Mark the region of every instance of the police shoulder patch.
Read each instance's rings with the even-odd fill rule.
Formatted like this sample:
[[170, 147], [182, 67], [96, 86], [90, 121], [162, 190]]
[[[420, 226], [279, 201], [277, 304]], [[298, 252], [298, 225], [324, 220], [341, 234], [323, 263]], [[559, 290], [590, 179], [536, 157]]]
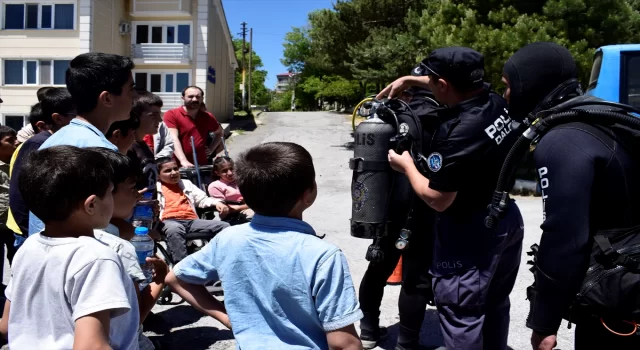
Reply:
[[440, 170], [442, 168], [442, 164], [443, 158], [441, 154], [437, 152], [433, 152], [427, 157], [427, 161], [428, 167], [432, 172], [436, 172]]

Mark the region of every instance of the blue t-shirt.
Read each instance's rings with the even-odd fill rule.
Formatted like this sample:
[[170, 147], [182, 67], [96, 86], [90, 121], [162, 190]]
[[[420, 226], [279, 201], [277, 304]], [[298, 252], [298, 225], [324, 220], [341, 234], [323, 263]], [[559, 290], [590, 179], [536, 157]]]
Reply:
[[[88, 122], [75, 117], [68, 125], [62, 128], [47, 139], [39, 149], [45, 149], [50, 147], [63, 145], [74, 146], [82, 148], [93, 147], [103, 147], [118, 151], [116, 146], [106, 139], [103, 133], [94, 126]], [[44, 225], [40, 219], [36, 217], [33, 213], [29, 212], [29, 236], [44, 230]]]
[[225, 306], [229, 316], [238, 347], [244, 349], [328, 349], [326, 333], [351, 325], [363, 317], [346, 260], [339, 248], [316, 237], [313, 228], [304, 221], [289, 218], [264, 216], [256, 214], [251, 223], [230, 227], [220, 233], [200, 251], [187, 257], [175, 266], [173, 270], [178, 279], [188, 283], [201, 284], [220, 279], [225, 292]]

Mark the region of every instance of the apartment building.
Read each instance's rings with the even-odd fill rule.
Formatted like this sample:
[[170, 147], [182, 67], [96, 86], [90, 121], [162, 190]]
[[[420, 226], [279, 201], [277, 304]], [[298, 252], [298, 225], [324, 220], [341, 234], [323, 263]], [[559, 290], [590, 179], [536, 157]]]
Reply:
[[238, 65], [221, 0], [0, 0], [0, 96], [4, 101], [0, 106], [0, 123], [19, 129], [25, 124], [31, 105], [37, 102], [36, 91], [43, 86], [64, 86], [66, 70], [71, 59], [81, 53], [92, 52], [114, 53], [131, 57], [135, 63], [134, 78], [136, 84], [161, 96], [164, 102], [164, 111], [181, 105], [181, 90], [188, 85], [196, 85], [204, 89], [207, 108], [223, 123], [233, 116], [234, 72]]
[[297, 75], [297, 73], [287, 72], [289, 73], [285, 73], [277, 74], [277, 82], [275, 88], [276, 93], [282, 93], [288, 91], [291, 84], [293, 84], [295, 76]]

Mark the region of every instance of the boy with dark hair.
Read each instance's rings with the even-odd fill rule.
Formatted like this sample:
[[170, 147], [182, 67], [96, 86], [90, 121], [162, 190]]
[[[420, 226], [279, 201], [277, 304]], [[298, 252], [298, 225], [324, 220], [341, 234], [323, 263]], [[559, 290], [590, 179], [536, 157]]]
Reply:
[[[125, 233], [112, 223], [117, 220], [126, 220], [130, 218], [139, 197], [139, 193], [136, 189], [136, 183], [140, 176], [141, 171], [137, 163], [125, 155], [105, 148], [88, 148], [100, 153], [108, 159], [114, 171], [113, 186], [114, 212], [110, 223], [106, 228], [94, 231], [95, 238], [110, 246], [120, 257], [127, 273], [134, 283], [137, 291], [139, 291], [138, 300], [141, 322], [145, 320], [156, 303], [164, 287], [164, 279], [169, 269], [164, 260], [156, 257], [147, 259], [147, 262], [153, 264], [155, 273], [154, 281], [148, 285], [137, 257], [135, 248], [129, 241], [134, 232]], [[151, 341], [142, 334], [142, 327], [140, 327], [139, 345], [141, 350], [155, 348]], [[143, 283], [145, 288], [140, 288]]]
[[9, 209], [10, 172], [9, 164], [13, 154], [15, 153], [17, 142], [16, 135], [16, 131], [10, 127], [6, 126], [0, 126], [0, 273], [2, 273], [4, 266], [4, 250], [6, 245], [7, 257], [11, 264], [15, 253], [13, 232], [6, 225]]
[[115, 145], [120, 153], [125, 154], [130, 150], [135, 140], [135, 130], [139, 128], [140, 124], [140, 120], [135, 115], [131, 114], [129, 119], [115, 122], [110, 126], [105, 136], [109, 141]]
[[27, 239], [16, 255], [11, 280], [6, 290], [6, 301], [0, 327], [2, 334], [9, 337], [9, 347], [13, 349], [74, 349], [97, 348], [138, 349], [139, 314], [135, 288], [125, 271], [121, 260], [113, 250], [94, 238], [94, 229], [107, 226], [114, 210], [112, 191], [113, 170], [107, 159], [101, 153], [72, 146], [57, 146], [32, 153], [25, 162], [19, 180], [19, 188], [28, 207], [45, 222], [45, 230]]
[[135, 141], [129, 151], [128, 156], [137, 161], [140, 165], [143, 173], [138, 183], [138, 190], [148, 189], [152, 191], [154, 200], [157, 196], [156, 193], [156, 184], [158, 180], [158, 170], [155, 161], [154, 153], [144, 140], [145, 135], [151, 134], [152, 135], [158, 132], [159, 125], [162, 120], [161, 114], [161, 110], [163, 103], [159, 96], [147, 91], [138, 91], [138, 95], [134, 101], [131, 111], [131, 115], [139, 118], [140, 122], [139, 128], [134, 133]]
[[[175, 292], [199, 310], [216, 319], [232, 329], [240, 349], [320, 348], [361, 349], [361, 344], [353, 324], [363, 316], [358, 303], [346, 259], [338, 248], [316, 237], [314, 229], [302, 219], [302, 213], [314, 203], [317, 193], [314, 168], [311, 155], [301, 146], [293, 143], [275, 142], [256, 146], [241, 155], [236, 163], [236, 181], [246, 202], [255, 212], [252, 223], [231, 227], [220, 233], [208, 244], [176, 265], [165, 279]], [[225, 306], [207, 292], [203, 284], [219, 277], [225, 290]]]
[[[86, 53], [78, 56], [71, 60], [66, 76], [67, 88], [76, 107], [77, 117], [67, 126], [56, 133], [43, 143], [40, 149], [61, 145], [70, 145], [78, 147], [105, 147], [117, 151], [117, 147], [107, 140], [104, 135], [108, 130], [110, 125], [114, 122], [128, 119], [135, 92], [132, 71], [134, 65], [130, 58], [118, 55], [99, 53]], [[44, 226], [40, 220], [31, 213], [29, 221], [29, 235], [42, 231]]]
[[20, 246], [29, 233], [29, 209], [26, 205], [19, 190], [18, 181], [24, 161], [32, 153], [40, 148], [50, 136], [69, 124], [76, 115], [76, 110], [70, 94], [66, 88], [48, 87], [41, 96], [41, 101], [32, 107], [32, 113], [28, 119], [38, 133], [19, 146], [15, 153], [15, 160], [12, 160], [11, 169], [11, 180], [9, 204], [11, 209], [6, 225], [14, 232], [16, 241], [16, 249]]

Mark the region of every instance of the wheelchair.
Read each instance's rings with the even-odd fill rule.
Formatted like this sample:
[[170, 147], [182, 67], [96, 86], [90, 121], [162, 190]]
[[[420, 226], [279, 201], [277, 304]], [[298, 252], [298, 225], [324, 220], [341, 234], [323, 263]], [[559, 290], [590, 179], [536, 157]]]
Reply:
[[[187, 253], [190, 255], [200, 250], [214, 238], [216, 234], [197, 232], [199, 233], [190, 233], [186, 235]], [[166, 238], [163, 234], [161, 239], [155, 242], [156, 251], [160, 252], [167, 265], [172, 269], [175, 264], [166, 245]], [[204, 209], [196, 208], [197, 215], [200, 219], [207, 220], [217, 219], [217, 212], [215, 208], [210, 208]], [[167, 305], [172, 303], [173, 299], [173, 293], [169, 287], [165, 286], [162, 291], [157, 303], [161, 305]], [[194, 168], [180, 168], [181, 178], [189, 180], [196, 184], [198, 183], [197, 174]], [[220, 285], [220, 281], [214, 281], [205, 285], [209, 292], [216, 296], [223, 296], [222, 289]], [[200, 173], [201, 177], [210, 176], [212, 172], [212, 166], [200, 166]], [[208, 184], [203, 184], [200, 188], [207, 193]], [[180, 304], [184, 302], [183, 300], [175, 304]]]

